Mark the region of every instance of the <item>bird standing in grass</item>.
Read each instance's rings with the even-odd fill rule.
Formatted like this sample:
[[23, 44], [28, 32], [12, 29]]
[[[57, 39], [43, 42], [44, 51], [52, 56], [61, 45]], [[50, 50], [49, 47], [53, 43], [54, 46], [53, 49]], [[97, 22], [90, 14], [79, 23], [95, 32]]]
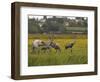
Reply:
[[50, 46], [56, 50], [56, 54], [57, 52], [61, 52], [61, 48], [60, 47], [57, 43], [53, 42], [52, 42]]
[[48, 53], [51, 49], [51, 40], [48, 40], [47, 43], [46, 41], [44, 46], [42, 46], [41, 50], [45, 51], [44, 52], [48, 51]]
[[68, 44], [65, 45], [65, 49], [71, 49], [71, 55], [72, 53], [72, 49], [76, 42], [76, 35], [73, 40], [73, 41]]

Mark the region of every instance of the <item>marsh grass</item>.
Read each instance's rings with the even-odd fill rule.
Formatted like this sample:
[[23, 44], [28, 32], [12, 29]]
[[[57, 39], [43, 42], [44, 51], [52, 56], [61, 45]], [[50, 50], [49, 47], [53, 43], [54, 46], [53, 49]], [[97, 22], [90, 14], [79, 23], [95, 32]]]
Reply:
[[86, 35], [78, 35], [77, 41], [76, 42], [74, 46], [73, 45], [73, 50], [71, 55], [71, 50], [69, 49], [65, 50], [65, 45], [72, 41], [71, 36], [72, 35], [65, 35], [61, 37], [61, 35], [59, 36], [55, 36], [57, 37], [53, 40], [57, 43], [58, 43], [61, 48], [61, 52], [56, 53], [54, 49], [53, 48], [50, 52], [46, 52], [46, 53], [40, 50], [40, 51], [39, 53], [32, 51], [32, 40], [37, 39], [35, 38], [40, 38], [43, 40], [47, 41], [48, 40], [46, 36], [42, 35], [37, 35], [38, 36], [34, 35], [29, 35], [28, 40], [28, 66], [41, 66], [56, 65], [65, 65], [80, 64], [86, 64], [88, 60], [87, 49], [87, 39]]

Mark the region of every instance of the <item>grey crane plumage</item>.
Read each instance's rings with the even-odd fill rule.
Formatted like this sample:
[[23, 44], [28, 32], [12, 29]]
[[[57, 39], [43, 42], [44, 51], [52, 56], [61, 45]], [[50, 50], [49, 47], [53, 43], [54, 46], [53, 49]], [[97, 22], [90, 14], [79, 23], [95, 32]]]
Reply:
[[71, 49], [71, 53], [72, 53], [72, 49], [76, 42], [76, 35], [71, 42], [65, 45], [65, 49], [68, 50], [66, 49]]
[[44, 43], [46, 44], [42, 47], [41, 51], [42, 50], [47, 51], [49, 50], [50, 52], [51, 48], [52, 48], [56, 50], [56, 52], [61, 51], [60, 46], [55, 42], [54, 41], [54, 34], [50, 34], [49, 36], [48, 34], [48, 41]]
[[51, 49], [51, 45], [50, 47], [51, 43], [51, 40], [48, 40], [47, 43], [46, 41], [44, 46], [42, 46], [41, 50], [43, 50], [45, 52]]

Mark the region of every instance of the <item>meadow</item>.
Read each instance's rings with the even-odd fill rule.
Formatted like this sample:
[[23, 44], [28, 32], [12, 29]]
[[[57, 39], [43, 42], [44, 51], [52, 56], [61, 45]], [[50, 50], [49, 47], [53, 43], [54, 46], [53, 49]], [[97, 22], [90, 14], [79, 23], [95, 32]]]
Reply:
[[61, 49], [61, 52], [56, 53], [54, 49], [53, 49], [49, 52], [48, 53], [44, 53], [43, 51], [38, 52], [40, 53], [35, 53], [32, 49], [32, 41], [36, 39], [40, 39], [46, 41], [48, 40], [48, 36], [41, 34], [43, 35], [37, 34], [29, 34], [28, 37], [28, 66], [41, 66], [56, 65], [66, 65], [81, 64], [86, 64], [88, 61], [87, 46], [87, 35], [85, 34], [81, 34], [77, 35], [77, 39], [75, 45], [73, 47], [72, 52], [72, 54], [70, 49], [68, 49], [66, 51], [65, 46], [65, 45], [69, 43], [73, 40], [72, 37], [74, 35], [68, 34], [56, 35], [54, 39], [54, 42], [58, 43]]

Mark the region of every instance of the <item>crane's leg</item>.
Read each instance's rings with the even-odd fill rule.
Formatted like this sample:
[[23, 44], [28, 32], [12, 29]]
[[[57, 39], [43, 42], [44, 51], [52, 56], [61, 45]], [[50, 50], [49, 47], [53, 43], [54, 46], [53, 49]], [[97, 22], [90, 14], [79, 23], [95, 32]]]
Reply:
[[71, 56], [72, 54], [72, 47], [71, 49]]
[[56, 50], [56, 54], [58, 52], [57, 48]]

